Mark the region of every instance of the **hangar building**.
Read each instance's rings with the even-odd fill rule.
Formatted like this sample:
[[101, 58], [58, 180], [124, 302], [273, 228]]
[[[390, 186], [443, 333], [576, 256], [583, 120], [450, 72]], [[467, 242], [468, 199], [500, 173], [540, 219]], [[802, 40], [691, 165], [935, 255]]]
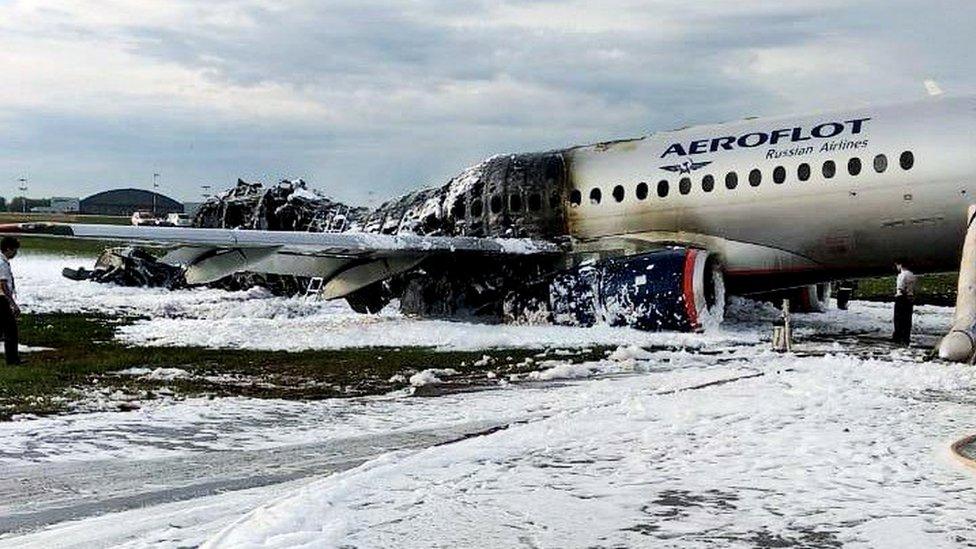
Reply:
[[153, 211], [154, 198], [155, 194], [155, 211], [157, 215], [164, 215], [170, 213], [181, 213], [185, 210], [183, 204], [164, 195], [141, 189], [129, 188], [104, 191], [80, 200], [80, 214], [88, 214], [129, 216], [136, 211]]

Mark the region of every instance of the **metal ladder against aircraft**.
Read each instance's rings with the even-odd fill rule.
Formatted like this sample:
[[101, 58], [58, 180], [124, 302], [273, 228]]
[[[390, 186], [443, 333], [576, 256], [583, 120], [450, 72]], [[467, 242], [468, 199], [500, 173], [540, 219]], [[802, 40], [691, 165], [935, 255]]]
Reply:
[[306, 289], [305, 296], [306, 298], [315, 297], [319, 297], [324, 289], [324, 277], [313, 277], [309, 279], [308, 285]]

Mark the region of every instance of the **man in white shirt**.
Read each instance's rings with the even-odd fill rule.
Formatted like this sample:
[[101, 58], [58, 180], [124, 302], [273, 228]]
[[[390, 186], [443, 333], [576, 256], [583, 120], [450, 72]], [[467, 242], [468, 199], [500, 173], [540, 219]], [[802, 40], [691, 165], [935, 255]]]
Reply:
[[894, 265], [899, 273], [896, 280], [896, 289], [894, 311], [894, 333], [892, 338], [895, 343], [910, 344], [916, 277], [903, 263], [899, 262]]
[[19, 242], [16, 238], [7, 236], [0, 239], [0, 329], [4, 337], [5, 360], [8, 365], [16, 365], [21, 363], [18, 350], [19, 338], [17, 319], [20, 315], [20, 309], [16, 302], [16, 286], [10, 264], [10, 260], [16, 256], [20, 246]]

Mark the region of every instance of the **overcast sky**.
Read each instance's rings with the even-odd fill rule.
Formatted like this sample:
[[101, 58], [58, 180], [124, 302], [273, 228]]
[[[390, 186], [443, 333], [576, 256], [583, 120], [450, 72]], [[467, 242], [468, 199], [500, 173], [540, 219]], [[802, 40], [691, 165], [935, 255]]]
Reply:
[[976, 92], [975, 1], [696, 0], [512, 1], [415, 0], [392, 2], [368, 0], [278, 1], [0, 0], [0, 195], [14, 196], [19, 177], [28, 177], [31, 196], [82, 196], [116, 186], [150, 187], [153, 171], [161, 174], [162, 191], [180, 199], [198, 199], [202, 184], [224, 189], [240, 178], [265, 181], [299, 177], [338, 199], [370, 203], [420, 186], [439, 185], [465, 167], [493, 154], [537, 150], [639, 135], [689, 124], [923, 98], [925, 79], [936, 79], [948, 93]]

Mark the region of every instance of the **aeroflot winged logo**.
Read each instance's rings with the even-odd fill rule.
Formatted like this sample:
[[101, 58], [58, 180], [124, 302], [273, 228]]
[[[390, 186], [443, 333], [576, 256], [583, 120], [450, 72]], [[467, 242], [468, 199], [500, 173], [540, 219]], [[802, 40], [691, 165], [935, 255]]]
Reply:
[[711, 161], [698, 162], [694, 162], [690, 160], [686, 160], [679, 164], [664, 166], [659, 167], [664, 170], [680, 174], [689, 174], [694, 171], [704, 167], [712, 163]]
[[[661, 156], [662, 159], [674, 155], [680, 157], [733, 150], [739, 148], [754, 148], [763, 146], [774, 147], [814, 140], [824, 140], [842, 136], [855, 136], [861, 134], [865, 124], [871, 117], [843, 121], [825, 122], [809, 128], [801, 126], [778, 129], [768, 132], [753, 132], [740, 135], [725, 136], [696, 140], [686, 143], [672, 143]], [[684, 163], [670, 166], [663, 166], [662, 169], [687, 173], [701, 167], [702, 162], [692, 162], [688, 159]]]

